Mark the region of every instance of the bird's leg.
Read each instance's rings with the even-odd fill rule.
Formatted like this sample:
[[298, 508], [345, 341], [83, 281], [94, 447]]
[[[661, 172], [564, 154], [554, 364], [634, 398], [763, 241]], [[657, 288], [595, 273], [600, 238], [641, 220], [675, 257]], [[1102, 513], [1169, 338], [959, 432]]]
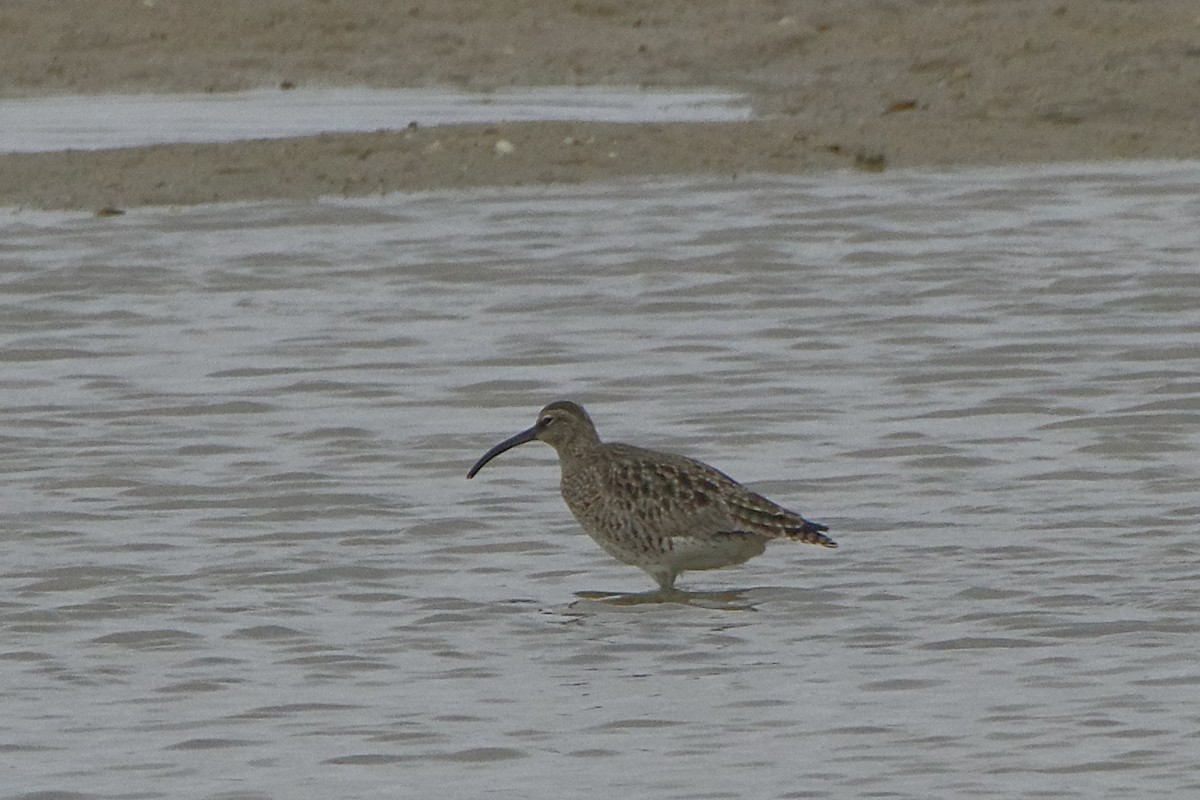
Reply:
[[656, 581], [660, 589], [664, 593], [670, 593], [675, 591], [674, 585], [678, 572], [663, 568], [644, 567], [645, 571]]

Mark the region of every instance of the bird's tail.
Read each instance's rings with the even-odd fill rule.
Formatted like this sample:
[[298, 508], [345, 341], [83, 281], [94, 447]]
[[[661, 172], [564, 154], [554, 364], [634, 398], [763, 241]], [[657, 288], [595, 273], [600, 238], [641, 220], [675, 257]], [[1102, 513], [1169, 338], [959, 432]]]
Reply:
[[786, 538], [801, 542], [819, 545], [831, 548], [837, 547], [836, 542], [822, 532], [829, 530], [827, 525], [807, 520], [797, 513], [781, 507], [760, 495], [750, 493], [751, 502], [743, 502], [736, 504], [734, 510], [736, 518], [752, 531], [769, 538]]
[[835, 548], [839, 545], [823, 533], [830, 528], [824, 524], [803, 520], [803, 524], [796, 526], [790, 526], [784, 529], [785, 535], [789, 538], [800, 542], [819, 545], [830, 548]]

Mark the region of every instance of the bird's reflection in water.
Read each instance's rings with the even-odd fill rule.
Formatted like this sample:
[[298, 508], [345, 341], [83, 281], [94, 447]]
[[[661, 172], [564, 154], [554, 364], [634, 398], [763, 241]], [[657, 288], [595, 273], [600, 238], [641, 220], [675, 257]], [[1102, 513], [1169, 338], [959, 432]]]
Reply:
[[597, 591], [583, 591], [574, 593], [578, 600], [570, 604], [570, 609], [581, 610], [591, 604], [621, 607], [662, 604], [684, 605], [726, 611], [756, 611], [756, 604], [749, 596], [754, 590], [690, 591], [673, 588], [668, 590], [657, 590], [634, 593], [620, 593]]

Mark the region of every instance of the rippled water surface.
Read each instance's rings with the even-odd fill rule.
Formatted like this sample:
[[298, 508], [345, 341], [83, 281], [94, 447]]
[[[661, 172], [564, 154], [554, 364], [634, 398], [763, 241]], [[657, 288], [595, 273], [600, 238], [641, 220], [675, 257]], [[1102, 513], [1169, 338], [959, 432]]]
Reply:
[[[610, 184], [572, 188], [419, 194], [366, 200], [139, 210], [118, 218], [24, 212], [0, 217], [0, 527], [5, 552], [0, 573], [0, 796], [36, 798], [751, 797], [1199, 797], [1200, 465], [1200, 164], [1133, 164], [1055, 169]], [[469, 483], [464, 472], [489, 445], [529, 425], [541, 404], [565, 396], [586, 403], [604, 436], [693, 455], [831, 526], [840, 550], [780, 544], [740, 569], [684, 575], [693, 604], [616, 604], [596, 596], [651, 589], [647, 575], [612, 561], [578, 530], [557, 495], [553, 451], [534, 444], [500, 457]]]

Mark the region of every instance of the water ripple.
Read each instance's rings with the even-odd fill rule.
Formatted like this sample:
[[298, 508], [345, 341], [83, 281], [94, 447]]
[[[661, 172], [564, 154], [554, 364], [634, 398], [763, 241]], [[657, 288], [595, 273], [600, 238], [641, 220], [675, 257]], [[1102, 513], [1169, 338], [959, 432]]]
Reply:
[[[7, 798], [362, 798], [409, 794], [557, 798], [566, 786], [640, 797], [1051, 796], [1062, 798], [1191, 797], [1200, 789], [1194, 766], [1197, 613], [1200, 413], [1199, 165], [1130, 164], [959, 172], [623, 183], [575, 188], [442, 192], [360, 200], [139, 210], [117, 218], [22, 213], [0, 218], [0, 466], [6, 551], [0, 612]], [[578, 532], [555, 494], [557, 471], [548, 448], [513, 451], [469, 484], [464, 471], [489, 444], [528, 425], [540, 404], [564, 395], [587, 402], [604, 435], [698, 456], [832, 526], [842, 547], [833, 554], [780, 544], [740, 570], [685, 575], [689, 603], [645, 602], [646, 576], [613, 562]]]

